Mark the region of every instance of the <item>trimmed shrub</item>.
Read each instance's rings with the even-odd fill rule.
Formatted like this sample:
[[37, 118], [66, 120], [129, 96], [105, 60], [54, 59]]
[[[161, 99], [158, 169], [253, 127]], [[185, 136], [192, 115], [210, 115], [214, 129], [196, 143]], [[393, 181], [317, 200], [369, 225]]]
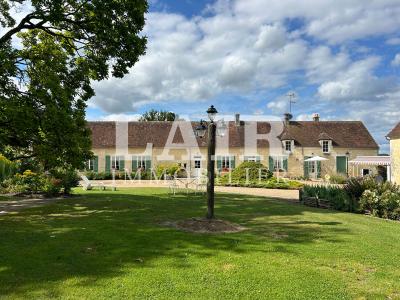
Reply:
[[347, 181], [347, 177], [345, 175], [339, 174], [331, 174], [329, 178], [329, 182], [333, 184], [345, 184]]
[[[272, 172], [267, 169], [264, 165], [258, 162], [243, 162], [236, 168], [231, 171], [231, 174], [225, 174], [218, 179], [221, 184], [242, 184], [242, 183], [246, 184], [246, 178], [249, 183], [258, 184], [258, 183], [267, 182], [273, 176]], [[260, 179], [261, 174], [261, 181]]]
[[70, 194], [72, 188], [78, 186], [80, 178], [79, 177], [76, 171], [77, 170], [71, 169], [58, 168], [50, 171], [50, 174], [56, 179], [60, 180], [61, 187], [62, 187], [64, 194]]
[[318, 185], [314, 186], [308, 185], [303, 186], [303, 193], [302, 193], [304, 197], [314, 197], [319, 199], [323, 199], [329, 201], [331, 207], [337, 210], [346, 211], [351, 211], [352, 207], [351, 206], [351, 199], [347, 193], [343, 188], [332, 186], [328, 186]]

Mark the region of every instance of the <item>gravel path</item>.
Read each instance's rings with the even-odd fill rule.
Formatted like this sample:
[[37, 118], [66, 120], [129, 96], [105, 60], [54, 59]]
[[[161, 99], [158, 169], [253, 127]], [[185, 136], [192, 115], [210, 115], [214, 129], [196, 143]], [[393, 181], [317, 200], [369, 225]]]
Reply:
[[[215, 186], [215, 189], [216, 192], [232, 193], [237, 194], [245, 194], [250, 195], [267, 197], [280, 199], [294, 201], [299, 201], [299, 190], [268, 189], [260, 188], [234, 187]], [[119, 187], [168, 187], [170, 183], [163, 181], [151, 181], [143, 180], [139, 182], [133, 182], [122, 180], [116, 180], [114, 184], [113, 184], [112, 180], [104, 180], [102, 181], [108, 188], [114, 185], [118, 188]], [[181, 182], [177, 181], [181, 187], [184, 187], [184, 180]], [[189, 187], [194, 188], [193, 184]]]
[[[299, 198], [299, 194], [298, 190], [267, 189], [259, 188], [233, 187], [228, 187], [216, 186], [214, 191], [218, 192], [249, 195], [267, 197], [297, 202]], [[48, 204], [65, 198], [39, 198], [37, 199], [34, 198], [30, 199], [25, 199], [10, 201], [0, 201], [0, 215], [6, 214], [10, 212], [17, 211], [22, 209], [40, 206]], [[115, 183], [116, 188], [131, 187], [141, 188], [146, 187], [163, 187], [167, 188], [169, 184], [168, 182], [160, 181], [161, 182], [149, 181], [133, 182], [121, 180], [116, 180]], [[114, 185], [111, 180], [105, 180], [104, 183], [108, 188]], [[181, 184], [182, 188], [184, 185], [182, 182]]]

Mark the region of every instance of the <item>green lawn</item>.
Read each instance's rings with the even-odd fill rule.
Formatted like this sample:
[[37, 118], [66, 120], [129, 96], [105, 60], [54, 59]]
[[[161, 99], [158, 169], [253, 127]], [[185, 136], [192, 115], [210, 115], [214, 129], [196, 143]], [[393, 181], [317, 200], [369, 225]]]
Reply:
[[261, 298], [280, 299], [345, 299], [349, 298], [386, 299], [400, 298], [400, 223], [358, 215], [315, 209], [259, 197], [218, 194], [216, 200], [216, 212], [219, 217], [245, 226], [249, 229], [239, 233], [215, 235], [187, 233], [160, 226], [160, 222], [202, 216], [205, 212], [205, 200], [201, 196], [185, 195], [169, 196], [164, 189], [127, 189], [114, 192], [102, 191], [80, 192], [83, 196], [69, 199], [44, 207], [27, 209], [16, 213], [0, 216], [0, 298], [122, 299], [173, 299], [195, 298], [200, 299], [257, 299]]

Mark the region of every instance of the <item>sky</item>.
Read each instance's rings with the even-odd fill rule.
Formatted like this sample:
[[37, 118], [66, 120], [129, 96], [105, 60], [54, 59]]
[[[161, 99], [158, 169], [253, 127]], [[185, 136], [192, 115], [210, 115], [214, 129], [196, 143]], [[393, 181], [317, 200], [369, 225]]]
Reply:
[[147, 52], [123, 79], [110, 78], [94, 84], [96, 95], [88, 103], [87, 120], [134, 120], [142, 113], [150, 109], [160, 109], [174, 112], [182, 116], [206, 116], [204, 112], [212, 103], [222, 115], [243, 114], [261, 118], [265, 115], [281, 116], [288, 111], [288, 92], [294, 92], [297, 96], [291, 112], [296, 120], [311, 120], [312, 113], [319, 113], [322, 120], [362, 120], [381, 147], [381, 153], [388, 153], [389, 147], [385, 136], [400, 119], [400, 0], [174, 0], [150, 0], [150, 7], [143, 35], [148, 37]]

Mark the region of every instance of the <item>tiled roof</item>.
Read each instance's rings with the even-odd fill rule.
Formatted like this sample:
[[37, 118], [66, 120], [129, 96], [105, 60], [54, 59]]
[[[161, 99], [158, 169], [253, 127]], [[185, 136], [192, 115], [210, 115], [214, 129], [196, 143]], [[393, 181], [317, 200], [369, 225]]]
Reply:
[[[332, 139], [334, 147], [353, 148], [378, 149], [379, 147], [362, 122], [358, 121], [321, 121], [317, 122], [313, 121], [291, 121], [279, 138], [288, 137], [295, 140], [296, 145], [304, 147], [320, 147], [319, 140], [321, 134], [328, 136]], [[172, 122], [129, 122], [128, 127], [128, 145], [133, 148], [138, 147], [146, 147], [147, 143], [152, 143], [154, 147], [164, 147], [167, 141], [172, 126]], [[88, 122], [88, 126], [92, 132], [92, 148], [106, 148], [115, 147], [116, 139], [116, 122]], [[229, 134], [229, 147], [244, 147], [244, 131], [243, 121], [241, 126], [237, 126], [234, 122], [227, 122]], [[271, 128], [270, 123], [266, 122], [257, 122], [257, 134], [268, 134]], [[173, 139], [173, 143], [183, 143], [182, 132], [177, 130]], [[196, 141], [199, 147], [207, 147], [207, 135], [203, 138], [197, 138]], [[259, 147], [267, 147], [269, 142], [259, 139], [257, 143]], [[199, 123], [191, 122], [192, 129], [196, 127]]]
[[400, 137], [400, 121], [387, 135], [388, 138], [393, 139], [399, 139]]
[[380, 149], [379, 147], [367, 129], [362, 122], [358, 121], [291, 121], [286, 127], [287, 132], [294, 138], [296, 144], [303, 147], [320, 147], [319, 140], [323, 138], [331, 139], [334, 147], [351, 148]]
[[[172, 127], [172, 122], [129, 122], [128, 127], [128, 145], [133, 148], [138, 147], [146, 147], [147, 143], [152, 143], [154, 147], [163, 147], [166, 143]], [[92, 148], [106, 148], [115, 147], [116, 139], [116, 122], [103, 121], [99, 122], [88, 122], [88, 126], [91, 130], [92, 134]], [[227, 122], [227, 125], [229, 133], [229, 147], [244, 147], [244, 126], [236, 126], [234, 122]], [[270, 130], [270, 124], [267, 122], [258, 122], [257, 127], [258, 134], [267, 134]], [[182, 133], [179, 126], [173, 138], [173, 143], [183, 143]], [[199, 147], [207, 147], [207, 133], [206, 136], [202, 138], [197, 138], [196, 140]], [[260, 147], [264, 147], [268, 146], [268, 142], [264, 140], [259, 140], [257, 144]], [[193, 129], [199, 124], [193, 121], [191, 125]]]
[[334, 139], [325, 132], [323, 132], [319, 135], [318, 139], [319, 141], [324, 140], [332, 140]]

